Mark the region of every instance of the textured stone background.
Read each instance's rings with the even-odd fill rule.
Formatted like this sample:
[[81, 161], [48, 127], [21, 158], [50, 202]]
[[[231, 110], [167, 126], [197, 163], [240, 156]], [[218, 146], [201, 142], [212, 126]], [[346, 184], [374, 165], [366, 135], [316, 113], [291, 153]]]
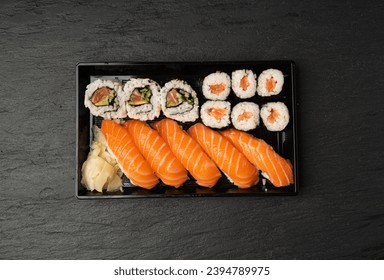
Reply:
[[[384, 66], [383, 2], [375, 1], [361, 3], [328, 1], [305, 3], [301, 1], [184, 1], [92, 1], [75, 0], [55, 1], [5, 1], [0, 2], [0, 124], [1, 138], [0, 159], [0, 259], [132, 259], [187, 259], [249, 259], [327, 259], [384, 258], [384, 153], [383, 144], [384, 132], [383, 79]], [[289, 59], [296, 61], [297, 71], [300, 128], [301, 192], [297, 197], [197, 198], [79, 201], [74, 197], [75, 150], [75, 67], [78, 62], [107, 61], [191, 61], [272, 60]]]

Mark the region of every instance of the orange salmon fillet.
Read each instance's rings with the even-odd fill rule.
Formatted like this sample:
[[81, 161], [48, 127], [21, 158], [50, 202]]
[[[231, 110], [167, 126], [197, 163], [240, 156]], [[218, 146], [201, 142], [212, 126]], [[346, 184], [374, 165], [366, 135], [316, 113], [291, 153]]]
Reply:
[[170, 186], [179, 187], [188, 179], [187, 171], [172, 152], [170, 148], [157, 132], [144, 122], [136, 120], [130, 120], [122, 124], [133, 138], [136, 145], [140, 151], [162, 182]]
[[247, 157], [247, 159], [268, 176], [272, 184], [277, 187], [287, 186], [293, 183], [293, 168], [291, 162], [277, 154], [270, 145], [269, 145], [263, 140], [256, 138], [249, 134], [235, 129], [230, 129], [222, 132], [222, 134], [231, 141], [231, 143]]
[[206, 187], [213, 187], [221, 176], [220, 172], [213, 161], [208, 157], [198, 143], [185, 131], [180, 127], [176, 121], [169, 119], [163, 119], [153, 124], [154, 127], [165, 141], [171, 149], [173, 153], [183, 165], [197, 181], [198, 185]]
[[219, 83], [221, 84], [217, 84], [209, 85], [209, 87], [210, 89], [213, 94], [217, 94], [218, 95], [225, 90], [226, 85], [223, 83]]
[[233, 182], [236, 185], [240, 188], [249, 188], [259, 181], [258, 171], [256, 167], [249, 162], [244, 155], [239, 152], [230, 142], [230, 141], [218, 132], [211, 129], [200, 123], [198, 123], [189, 128], [188, 132], [192, 138], [196, 140], [207, 154], [208, 154], [217, 165]]
[[157, 185], [159, 181], [153, 170], [144, 158], [140, 153], [138, 148], [135, 146], [133, 138], [129, 134], [126, 129], [113, 121], [109, 120], [102, 120], [101, 130], [104, 135], [105, 136], [108, 148], [117, 161], [125, 175], [128, 177], [133, 184], [148, 189], [150, 189]]
[[246, 91], [248, 88], [250, 84], [248, 78], [248, 76], [244, 76], [240, 81], [240, 87], [244, 90], [242, 91]]

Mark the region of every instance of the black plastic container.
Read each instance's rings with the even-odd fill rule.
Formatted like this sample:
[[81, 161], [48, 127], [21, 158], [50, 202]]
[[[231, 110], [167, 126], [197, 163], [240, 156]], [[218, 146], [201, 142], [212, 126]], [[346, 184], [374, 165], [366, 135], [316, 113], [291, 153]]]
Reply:
[[[291, 61], [255, 61], [253, 62], [188, 62], [112, 63], [78, 63], [76, 71], [76, 78], [77, 112], [76, 118], [77, 126], [76, 156], [77, 160], [76, 169], [76, 196], [81, 199], [104, 198], [182, 197], [217, 196], [294, 195], [298, 193], [298, 161], [295, 86], [295, 64]], [[268, 180], [261, 180], [257, 185], [247, 189], [239, 189], [227, 180], [224, 175], [213, 188], [200, 187], [191, 179], [178, 189], [160, 184], [151, 190], [147, 190], [134, 186], [124, 177], [123, 192], [103, 193], [91, 192], [81, 185], [81, 168], [88, 155], [92, 138], [92, 125], [100, 125], [101, 119], [92, 116], [89, 111], [84, 105], [84, 96], [87, 85], [96, 78], [115, 79], [124, 80], [135, 77], [142, 78], [150, 78], [156, 81], [162, 86], [168, 81], [175, 78], [187, 81], [198, 94], [200, 106], [206, 101], [201, 91], [202, 84], [204, 77], [213, 72], [220, 71], [225, 72], [231, 75], [232, 71], [239, 69], [251, 69], [257, 76], [264, 70], [269, 68], [280, 69], [284, 75], [284, 84], [282, 92], [278, 95], [269, 97], [261, 97], [256, 94], [254, 97], [243, 100], [236, 97], [232, 91], [227, 99], [233, 106], [242, 101], [249, 101], [257, 103], [260, 107], [267, 102], [281, 101], [287, 105], [290, 115], [290, 121], [287, 127], [281, 132], [271, 132], [266, 129], [260, 119], [260, 125], [255, 129], [247, 132], [257, 137], [263, 139], [275, 149], [281, 156], [290, 160], [294, 169], [294, 184], [281, 188], [273, 187]], [[182, 124], [185, 130], [194, 123]], [[201, 122], [199, 118], [195, 123]]]

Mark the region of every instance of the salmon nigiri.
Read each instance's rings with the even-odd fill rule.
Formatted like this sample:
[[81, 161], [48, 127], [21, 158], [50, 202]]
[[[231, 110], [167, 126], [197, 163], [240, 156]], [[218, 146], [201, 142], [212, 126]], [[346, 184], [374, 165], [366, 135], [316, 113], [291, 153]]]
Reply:
[[188, 132], [200, 145], [204, 150], [213, 160], [217, 165], [229, 178], [236, 185], [241, 188], [247, 188], [257, 183], [259, 179], [257, 168], [248, 161], [243, 154], [242, 154], [230, 143], [228, 139], [223, 136], [218, 132], [211, 129], [200, 123], [198, 123], [189, 128]]
[[154, 128], [155, 128], [171, 149], [173, 153], [183, 165], [197, 181], [198, 186], [213, 187], [221, 176], [220, 172], [213, 161], [207, 156], [199, 144], [187, 133], [180, 127], [176, 121], [169, 119], [163, 119], [153, 124]]
[[170, 148], [157, 132], [144, 122], [136, 120], [129, 120], [123, 125], [134, 139], [136, 145], [157, 175], [165, 184], [176, 187], [181, 186], [188, 178], [187, 172], [183, 165], [179, 161], [172, 152]]
[[157, 185], [159, 181], [153, 170], [141, 154], [135, 145], [133, 139], [127, 131], [123, 127], [111, 120], [103, 120], [102, 123], [101, 130], [106, 139], [108, 149], [116, 159], [120, 167], [124, 173], [131, 181], [135, 185], [148, 189], [150, 189]]
[[230, 129], [222, 132], [222, 134], [230, 140], [232, 144], [244, 154], [250, 162], [254, 164], [259, 169], [266, 174], [269, 179], [274, 186], [279, 187], [287, 186], [293, 183], [293, 170], [292, 165], [289, 160], [283, 158], [274, 151], [272, 147], [262, 140], [254, 137], [248, 133], [239, 131], [235, 129]]

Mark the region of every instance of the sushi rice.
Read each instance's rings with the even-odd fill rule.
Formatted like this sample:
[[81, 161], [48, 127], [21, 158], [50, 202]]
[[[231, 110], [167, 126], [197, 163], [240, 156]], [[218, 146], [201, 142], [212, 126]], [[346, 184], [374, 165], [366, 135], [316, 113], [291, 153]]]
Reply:
[[199, 107], [198, 102], [197, 94], [188, 83], [182, 80], [175, 79], [166, 83], [160, 92], [161, 100], [161, 108], [165, 116], [174, 120], [182, 122], [193, 122], [199, 117], [198, 108]]
[[280, 102], [270, 102], [263, 105], [260, 111], [260, 116], [266, 128], [270, 131], [281, 131], [288, 125], [289, 121], [289, 112], [287, 107], [284, 103]]
[[260, 112], [259, 107], [256, 103], [250, 102], [241, 102], [239, 103], [233, 107], [231, 115], [232, 124], [236, 129], [246, 131], [254, 129], [259, 125], [259, 114]]
[[252, 70], [237, 70], [233, 72], [232, 73], [232, 88], [234, 92], [238, 97], [243, 99], [252, 97], [255, 95], [256, 91], [257, 84], [256, 79], [256, 74], [254, 74]]
[[104, 80], [98, 79], [87, 85], [85, 93], [84, 104], [90, 111], [92, 115], [97, 116], [103, 117], [105, 119], [110, 119], [123, 118], [127, 116], [126, 110], [124, 105], [122, 101], [123, 92], [121, 83], [109, 80]]
[[283, 74], [280, 70], [274, 69], [267, 69], [269, 70], [265, 70], [259, 75], [258, 80], [257, 93], [261, 96], [270, 96], [279, 94], [282, 90], [284, 82], [284, 78]]
[[202, 121], [206, 126], [214, 128], [222, 128], [228, 126], [230, 123], [230, 116], [231, 106], [230, 102], [224, 101], [207, 101], [202, 105], [201, 110], [201, 117]]
[[219, 72], [212, 73], [205, 77], [203, 82], [202, 91], [204, 95], [207, 99], [214, 100], [225, 100], [228, 96], [230, 94], [231, 88], [231, 80], [229, 75], [223, 72]]
[[146, 79], [131, 79], [125, 83], [123, 90], [124, 92], [123, 101], [126, 108], [128, 117], [134, 119], [142, 120], [143, 121], [152, 120], [159, 117], [161, 109], [160, 100], [160, 91], [161, 87], [154, 81], [148, 78]]

